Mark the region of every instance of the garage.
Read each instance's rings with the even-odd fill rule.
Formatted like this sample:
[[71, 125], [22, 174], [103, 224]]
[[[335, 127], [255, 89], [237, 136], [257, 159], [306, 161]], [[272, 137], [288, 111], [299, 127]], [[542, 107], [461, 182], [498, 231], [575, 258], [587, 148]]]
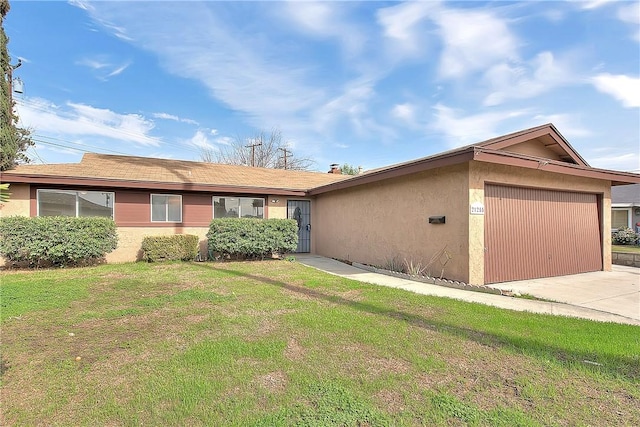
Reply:
[[603, 270], [601, 225], [601, 198], [598, 194], [550, 190], [539, 188], [530, 188], [489, 184], [485, 184], [485, 284], [573, 274]]

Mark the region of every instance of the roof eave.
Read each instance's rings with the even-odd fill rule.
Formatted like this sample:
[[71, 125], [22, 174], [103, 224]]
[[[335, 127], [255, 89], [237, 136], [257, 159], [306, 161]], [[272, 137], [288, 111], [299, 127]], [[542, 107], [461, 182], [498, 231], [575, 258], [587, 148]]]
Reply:
[[302, 197], [306, 195], [306, 189], [298, 189], [266, 187], [222, 185], [212, 184], [147, 181], [125, 180], [119, 180], [100, 178], [94, 178], [63, 176], [57, 176], [29, 174], [10, 173], [12, 174], [3, 174], [2, 181], [6, 183], [15, 183], [36, 184], [57, 185], [91, 187], [104, 187], [130, 189], [137, 189], [167, 191], [219, 192], [220, 193], [243, 193]]
[[563, 174], [610, 181], [612, 186], [639, 183], [640, 183], [640, 175], [632, 173], [619, 171], [593, 168], [592, 167], [535, 157], [478, 147], [475, 151], [473, 160], [490, 163], [494, 163], [540, 170]]
[[308, 191], [308, 196], [313, 196], [329, 192], [377, 182], [383, 180], [395, 178], [432, 169], [464, 163], [472, 160], [474, 151], [473, 147], [469, 146], [459, 150], [404, 163], [361, 175], [357, 175], [349, 179], [313, 188]]

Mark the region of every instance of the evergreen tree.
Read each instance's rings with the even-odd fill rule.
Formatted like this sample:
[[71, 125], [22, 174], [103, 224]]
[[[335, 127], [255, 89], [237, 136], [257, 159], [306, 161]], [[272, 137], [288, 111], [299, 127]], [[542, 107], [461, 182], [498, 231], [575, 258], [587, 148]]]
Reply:
[[29, 162], [26, 152], [29, 146], [33, 145], [29, 131], [15, 126], [18, 118], [14, 111], [14, 104], [12, 97], [10, 80], [13, 70], [7, 48], [8, 38], [4, 30], [4, 19], [9, 11], [10, 7], [8, 0], [0, 0], [0, 67], [2, 70], [2, 76], [0, 83], [0, 171], [10, 169], [19, 163]]

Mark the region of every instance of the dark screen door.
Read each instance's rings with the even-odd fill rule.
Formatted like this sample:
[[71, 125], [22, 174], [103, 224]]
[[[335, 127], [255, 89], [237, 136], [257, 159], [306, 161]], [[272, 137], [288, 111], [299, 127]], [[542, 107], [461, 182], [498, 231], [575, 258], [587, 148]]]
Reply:
[[287, 203], [287, 217], [291, 219], [295, 219], [298, 225], [298, 245], [296, 251], [298, 253], [306, 253], [310, 252], [311, 229], [310, 218], [310, 201], [298, 200], [289, 200]]

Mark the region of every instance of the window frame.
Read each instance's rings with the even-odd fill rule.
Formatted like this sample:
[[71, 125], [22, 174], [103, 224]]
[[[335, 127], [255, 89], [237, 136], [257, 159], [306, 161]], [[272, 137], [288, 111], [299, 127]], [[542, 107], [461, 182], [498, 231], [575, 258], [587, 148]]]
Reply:
[[49, 188], [38, 188], [36, 191], [36, 216], [41, 218], [40, 195], [42, 193], [67, 193], [65, 194], [75, 193], [75, 214], [73, 217], [79, 218], [80, 217], [91, 217], [89, 216], [80, 216], [80, 199], [79, 195], [83, 192], [88, 193], [101, 193], [105, 195], [110, 195], [111, 199], [111, 216], [96, 216], [99, 217], [109, 218], [115, 221], [115, 191], [78, 190], [72, 189]]
[[612, 207], [611, 212], [612, 210], [611, 219], [612, 220], [611, 227], [612, 231], [618, 231], [619, 229], [620, 228], [615, 228], [613, 224], [613, 211], [626, 211], [627, 213], [627, 223], [626, 227], [629, 228], [633, 229], [632, 224], [633, 216], [633, 208], [631, 207]]
[[[172, 194], [154, 193], [150, 193], [149, 205], [150, 207], [150, 222], [155, 223], [171, 223], [175, 224], [183, 222], [183, 198], [181, 194]], [[165, 204], [165, 220], [153, 220], [153, 202], [154, 196], [169, 197], [179, 197], [180, 203], [180, 219], [177, 221], [168, 220], [169, 216], [169, 203]]]
[[[256, 200], [262, 200], [262, 218], [255, 218], [258, 219], [265, 219], [266, 207], [266, 198], [245, 196], [227, 195], [213, 195], [211, 199], [212, 201], [212, 210], [211, 214], [213, 219], [216, 219], [215, 212], [215, 198], [234, 198], [240, 201], [243, 199]], [[239, 201], [238, 208], [238, 217], [230, 217], [233, 218], [242, 218], [242, 210], [241, 206], [243, 205]]]

